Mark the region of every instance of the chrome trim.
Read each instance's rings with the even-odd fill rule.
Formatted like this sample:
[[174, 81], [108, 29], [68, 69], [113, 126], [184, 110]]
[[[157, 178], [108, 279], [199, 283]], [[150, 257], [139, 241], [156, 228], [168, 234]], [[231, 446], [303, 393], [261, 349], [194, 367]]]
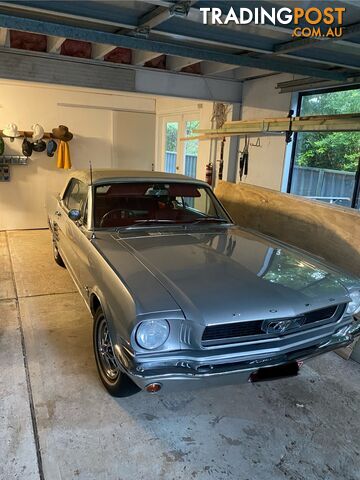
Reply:
[[[347, 316], [345, 312], [347, 304], [341, 303], [337, 307], [334, 313], [331, 317], [300, 326], [297, 328], [292, 328], [281, 334], [272, 334], [264, 332], [260, 334], [235, 337], [227, 337], [211, 340], [201, 340], [201, 346], [208, 349], [229, 346], [255, 344], [263, 343], [291, 338], [294, 336], [308, 333], [310, 330], [315, 331], [320, 328], [335, 326], [346, 318], [351, 319], [351, 316]], [[317, 310], [313, 310], [291, 317], [282, 319], [280, 318], [271, 321], [293, 320]], [[263, 323], [269, 321], [264, 319]], [[206, 326], [203, 332], [204, 333]]]
[[[167, 382], [167, 380], [182, 379], [186, 380], [190, 379], [215, 378], [240, 373], [250, 373], [264, 367], [281, 365], [294, 361], [303, 361], [316, 356], [350, 344], [360, 333], [360, 321], [354, 320], [352, 324], [342, 328], [330, 337], [307, 347], [281, 353], [277, 352], [271, 356], [268, 351], [264, 351], [263, 355], [259, 354], [253, 355], [247, 358], [237, 355], [216, 355], [198, 360], [190, 356], [179, 360], [178, 352], [173, 352], [173, 356], [164, 355], [160, 358], [143, 359], [143, 361], [133, 356], [129, 357], [130, 351], [123, 351], [122, 356], [127, 356], [126, 367], [119, 365], [142, 389], [144, 382], [148, 383], [155, 381]], [[114, 350], [119, 354], [119, 348]], [[118, 354], [118, 361], [121, 361]]]

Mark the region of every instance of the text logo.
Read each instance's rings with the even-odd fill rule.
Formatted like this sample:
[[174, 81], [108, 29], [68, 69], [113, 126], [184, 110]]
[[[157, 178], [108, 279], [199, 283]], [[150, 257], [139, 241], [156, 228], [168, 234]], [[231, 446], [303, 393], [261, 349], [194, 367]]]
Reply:
[[292, 36], [305, 38], [314, 37], [341, 37], [343, 33], [343, 19], [346, 9], [343, 7], [329, 7], [319, 8], [315, 7], [303, 8], [297, 7], [291, 8], [287, 7], [277, 8], [273, 7], [271, 8], [257, 7], [253, 8], [241, 7], [236, 10], [232, 6], [224, 12], [218, 7], [201, 7], [203, 24], [222, 25], [226, 25], [230, 23], [234, 23], [238, 25], [245, 25], [249, 24], [262, 25], [268, 24], [277, 25], [292, 25]]

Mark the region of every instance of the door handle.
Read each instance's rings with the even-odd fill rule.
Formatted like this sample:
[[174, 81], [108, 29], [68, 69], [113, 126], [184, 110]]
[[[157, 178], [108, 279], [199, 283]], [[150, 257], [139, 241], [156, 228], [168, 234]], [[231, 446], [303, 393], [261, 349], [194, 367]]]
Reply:
[[55, 212], [55, 216], [60, 217], [61, 217], [61, 212], [57, 211]]

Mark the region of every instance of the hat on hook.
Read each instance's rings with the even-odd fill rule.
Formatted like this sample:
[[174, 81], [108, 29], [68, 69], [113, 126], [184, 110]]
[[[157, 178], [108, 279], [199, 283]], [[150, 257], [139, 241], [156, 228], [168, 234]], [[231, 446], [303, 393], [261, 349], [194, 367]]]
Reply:
[[22, 152], [24, 156], [29, 157], [32, 155], [33, 148], [33, 144], [26, 138], [24, 138], [22, 145]]
[[38, 140], [32, 144], [32, 147], [35, 152], [43, 152], [46, 148], [46, 143], [42, 140]]
[[59, 125], [59, 127], [57, 128], [52, 129], [52, 133], [54, 138], [60, 140], [67, 142], [71, 140], [73, 138], [73, 134], [69, 131], [68, 127], [63, 125]]
[[12, 123], [10, 123], [4, 128], [3, 132], [3, 136], [5, 136], [11, 138], [13, 142], [13, 139], [19, 137], [20, 135], [19, 131], [18, 133], [18, 128], [16, 124]]
[[47, 147], [47, 156], [52, 157], [53, 157], [55, 152], [57, 149], [57, 144], [55, 140], [52, 139], [48, 142]]
[[44, 130], [42, 126], [38, 124], [35, 124], [31, 126], [33, 133], [32, 138], [33, 142], [35, 142], [42, 139], [44, 135]]

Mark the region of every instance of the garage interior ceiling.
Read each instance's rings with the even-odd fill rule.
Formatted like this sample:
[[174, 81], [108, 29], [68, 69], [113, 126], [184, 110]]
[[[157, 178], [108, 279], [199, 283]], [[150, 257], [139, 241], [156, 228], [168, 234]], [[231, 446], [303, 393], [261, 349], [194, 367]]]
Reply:
[[[162, 0], [140, 1], [60, 1], [30, 1], [0, 2], [0, 55], [9, 52], [26, 53], [65, 60], [71, 58], [108, 66], [176, 73], [182, 77], [189, 75], [195, 77], [225, 79], [234, 81], [250, 79], [281, 72], [293, 74], [316, 82], [320, 81], [342, 84], [360, 81], [360, 4], [351, 0], [334, 1], [332, 6], [346, 7], [344, 34], [340, 39], [290, 39], [294, 25], [281, 26], [265, 25], [203, 25], [201, 7], [213, 7], [212, 1], [175, 1]], [[255, 2], [243, 1], [217, 1], [216, 6], [221, 8], [225, 16], [231, 6], [236, 11], [242, 7], [254, 6]], [[266, 8], [287, 6], [286, 2], [280, 0], [264, 1], [255, 3]], [[297, 2], [297, 6], [308, 7], [308, 1]]]

